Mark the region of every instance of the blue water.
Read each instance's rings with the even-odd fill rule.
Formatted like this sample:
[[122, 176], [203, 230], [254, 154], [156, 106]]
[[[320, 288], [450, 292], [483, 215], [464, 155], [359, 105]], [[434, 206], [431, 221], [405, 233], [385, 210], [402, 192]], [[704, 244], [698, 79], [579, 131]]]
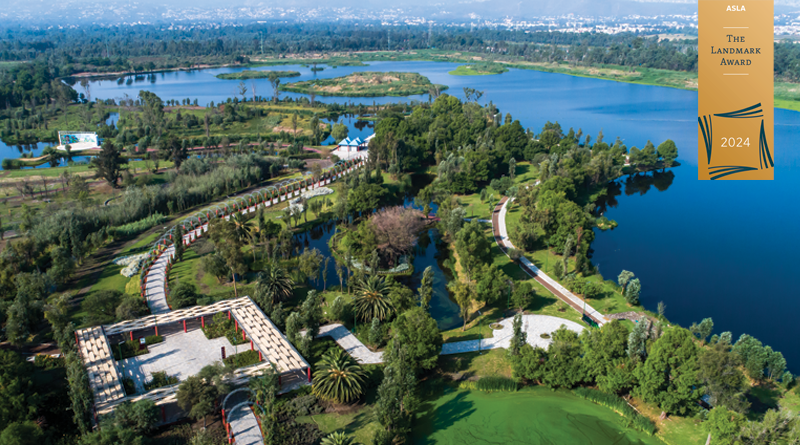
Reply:
[[[419, 72], [435, 83], [450, 85], [449, 93], [463, 98], [462, 87], [472, 87], [485, 92], [481, 104], [492, 101], [504, 115], [508, 113], [538, 133], [546, 121], [559, 121], [563, 128], [580, 128], [595, 141], [600, 130], [608, 143], [619, 136], [628, 147], [643, 147], [649, 139], [657, 145], [668, 137], [677, 143], [681, 166], [671, 169], [675, 177], [665, 192], [652, 185], [646, 193], [625, 194], [627, 187], [623, 183], [622, 192], [607, 209], [606, 216], [619, 222], [618, 229], [596, 234], [593, 260], [605, 278], [614, 279], [622, 269], [632, 270], [643, 283], [642, 303], [652, 311], [660, 300], [666, 302], [668, 319], [686, 326], [705, 317], [714, 317], [716, 332], [731, 330], [735, 337], [746, 332], [783, 352], [793, 369], [800, 367], [800, 351], [795, 347], [800, 325], [792, 320], [800, 311], [800, 292], [795, 288], [792, 257], [800, 249], [800, 240], [792, 231], [800, 217], [797, 194], [800, 189], [800, 150], [795, 149], [795, 141], [800, 140], [800, 113], [775, 109], [775, 181], [697, 181], [697, 92], [522, 70], [515, 70], [496, 76], [449, 76], [456, 64], [427, 62], [380, 62], [367, 67], [342, 67], [317, 73], [317, 77], [335, 77], [366, 70], [386, 70]], [[95, 97], [108, 98], [137, 94], [139, 89], [149, 89], [165, 99], [198, 98], [200, 105], [230, 97], [238, 82], [215, 79], [214, 75], [234, 68], [159, 75], [155, 83], [144, 82], [128, 86], [106, 81], [91, 86]], [[320, 102], [384, 103], [405, 100], [427, 100], [427, 96], [404, 98], [316, 98]], [[259, 68], [301, 71], [302, 76], [288, 81], [312, 79], [310, 69], [294, 66]], [[257, 81], [257, 91], [263, 96], [272, 95], [267, 80]], [[284, 92], [282, 96], [300, 96]]]

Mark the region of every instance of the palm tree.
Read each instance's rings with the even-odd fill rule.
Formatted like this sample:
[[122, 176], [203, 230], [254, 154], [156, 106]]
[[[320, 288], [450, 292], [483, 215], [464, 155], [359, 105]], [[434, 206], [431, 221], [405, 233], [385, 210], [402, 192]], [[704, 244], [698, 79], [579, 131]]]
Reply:
[[360, 280], [356, 288], [356, 295], [354, 301], [354, 306], [356, 314], [363, 320], [370, 321], [374, 318], [384, 321], [392, 312], [393, 306], [388, 296], [390, 289], [383, 278], [378, 275], [374, 274]]
[[256, 284], [255, 297], [257, 302], [263, 307], [270, 307], [277, 301], [285, 301], [289, 299], [293, 296], [292, 290], [294, 282], [286, 270], [274, 261], [269, 261], [265, 266], [264, 270], [258, 274], [258, 279]]
[[330, 434], [326, 437], [321, 440], [321, 445], [361, 445], [355, 442], [354, 442], [352, 438], [348, 436], [343, 432], [335, 432]]
[[312, 388], [313, 393], [319, 398], [337, 403], [347, 403], [359, 397], [362, 393], [362, 386], [365, 375], [361, 367], [348, 355], [341, 349], [337, 347], [329, 350], [321, 359], [314, 374], [314, 382]]

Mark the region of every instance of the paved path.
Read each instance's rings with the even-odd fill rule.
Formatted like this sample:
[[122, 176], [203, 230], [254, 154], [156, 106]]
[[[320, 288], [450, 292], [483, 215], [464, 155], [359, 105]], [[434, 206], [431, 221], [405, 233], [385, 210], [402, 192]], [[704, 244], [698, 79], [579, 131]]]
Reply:
[[169, 258], [174, 255], [174, 246], [169, 246], [158, 258], [146, 275], [145, 294], [148, 305], [152, 314], [159, 314], [172, 311], [167, 303], [165, 287], [167, 262]]
[[383, 362], [383, 352], [371, 352], [361, 341], [341, 324], [336, 323], [326, 325], [320, 327], [320, 332], [317, 337], [330, 336], [347, 352], [358, 362], [362, 364], [377, 364]]
[[[501, 329], [494, 329], [492, 338], [447, 343], [443, 344], [440, 355], [448, 355], [500, 348], [508, 349], [513, 333], [513, 316], [497, 322]], [[580, 333], [584, 328], [579, 324], [572, 321], [553, 316], [530, 314], [532, 315], [523, 315], [523, 329], [527, 334], [527, 342], [533, 346], [547, 349], [552, 340], [548, 338], [542, 338], [541, 334], [551, 334], [563, 325], [575, 332]], [[371, 352], [361, 341], [341, 324], [336, 323], [322, 326], [317, 337], [330, 336], [358, 362], [362, 364], [378, 364], [383, 362], [383, 352]]]
[[227, 416], [235, 440], [235, 444], [240, 445], [263, 445], [262, 434], [257, 419], [249, 405], [241, 405], [248, 400], [248, 393], [241, 392], [233, 395], [228, 403], [228, 407], [234, 407], [232, 411]]
[[[557, 297], [568, 304], [574, 309], [580, 313], [585, 313], [600, 326], [609, 321], [606, 317], [562, 286], [543, 272], [529, 260], [525, 257], [520, 257], [520, 266], [524, 271]], [[492, 220], [494, 238], [498, 245], [505, 254], [508, 255], [507, 250], [514, 247], [508, 236], [505, 219], [509, 202], [514, 201], [504, 197], [497, 205], [493, 211]]]

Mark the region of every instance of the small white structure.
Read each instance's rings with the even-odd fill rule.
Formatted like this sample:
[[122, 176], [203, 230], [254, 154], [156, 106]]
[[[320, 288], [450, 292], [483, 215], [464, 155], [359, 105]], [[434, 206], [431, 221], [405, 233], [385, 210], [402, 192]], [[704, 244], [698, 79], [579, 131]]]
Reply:
[[62, 151], [66, 151], [66, 145], [70, 145], [70, 151], [80, 151], [100, 148], [100, 140], [97, 135], [97, 133], [91, 132], [77, 132], [59, 131], [59, 144], [56, 148]]
[[346, 138], [339, 143], [336, 149], [331, 152], [336, 155], [341, 159], [349, 159], [355, 157], [361, 151], [367, 150], [369, 143], [375, 135], [373, 134], [362, 140], [358, 137], [354, 138], [355, 139]]

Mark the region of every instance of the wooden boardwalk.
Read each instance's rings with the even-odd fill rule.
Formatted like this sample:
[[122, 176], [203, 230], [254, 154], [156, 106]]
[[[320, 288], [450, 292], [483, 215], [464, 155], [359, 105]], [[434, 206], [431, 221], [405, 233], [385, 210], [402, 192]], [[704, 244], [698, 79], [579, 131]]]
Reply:
[[[519, 262], [520, 268], [554, 295], [580, 313], [585, 315], [600, 326], [608, 322], [608, 319], [602, 314], [573, 294], [543, 272], [525, 257], [521, 257]], [[495, 207], [492, 214], [492, 227], [494, 238], [500, 249], [508, 256], [508, 248], [514, 248], [508, 237], [505, 221], [505, 217], [507, 210], [508, 198], [504, 197]]]

